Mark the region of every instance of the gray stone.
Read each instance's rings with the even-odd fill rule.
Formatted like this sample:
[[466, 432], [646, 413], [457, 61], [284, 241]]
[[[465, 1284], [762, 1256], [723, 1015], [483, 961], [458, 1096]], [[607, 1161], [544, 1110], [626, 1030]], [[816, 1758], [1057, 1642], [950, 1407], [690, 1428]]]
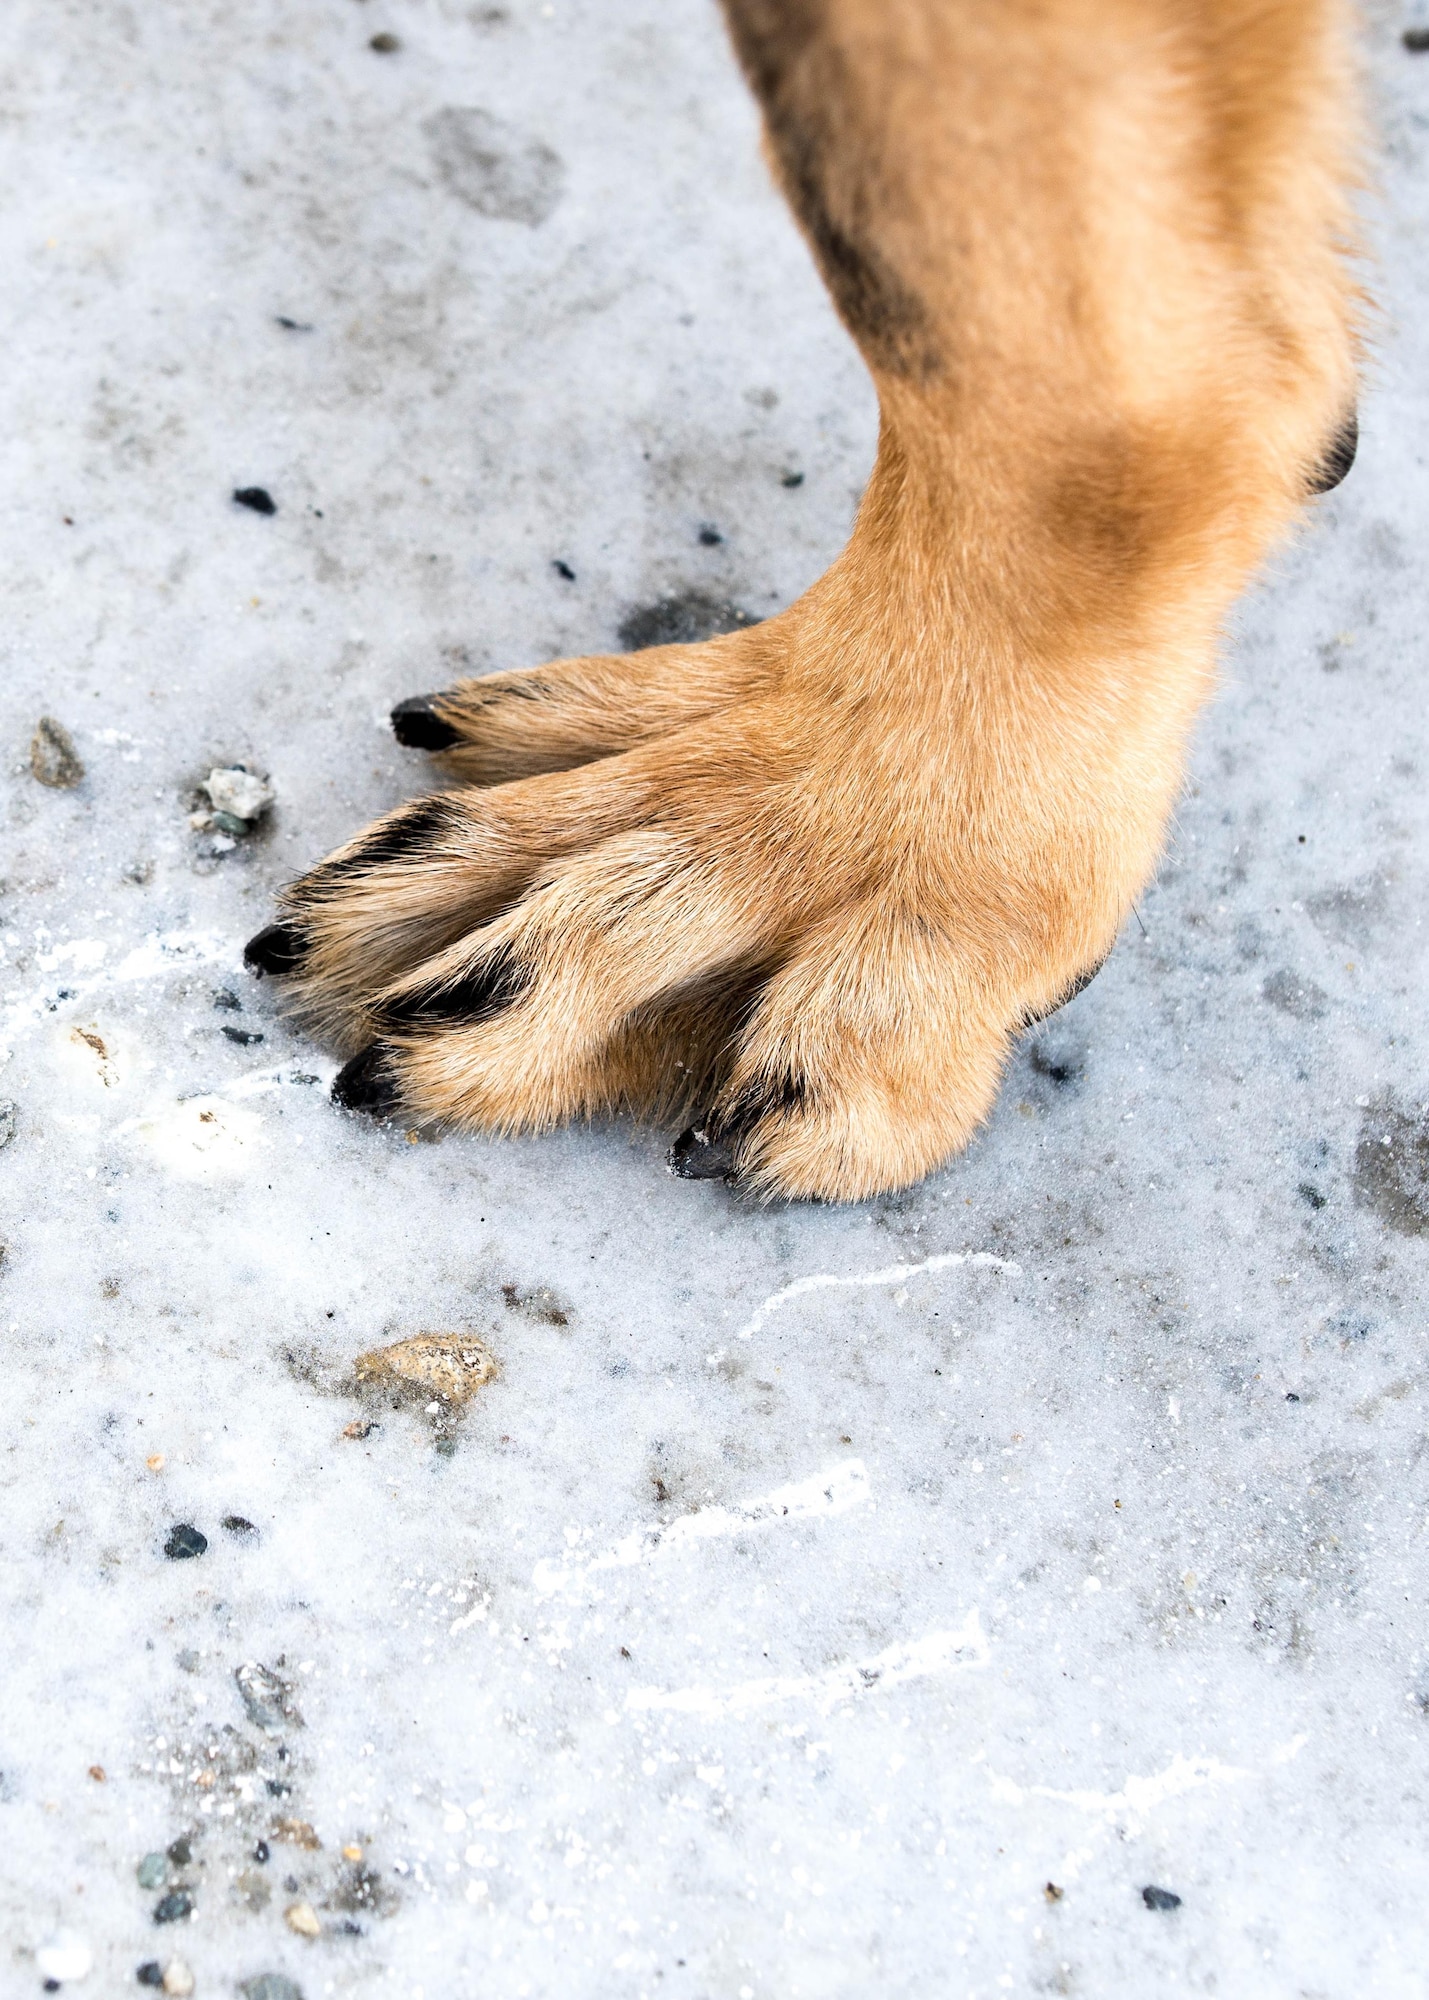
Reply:
[[257, 1661], [242, 1664], [235, 1670], [234, 1678], [249, 1720], [268, 1733], [281, 1734], [288, 1728], [301, 1727], [303, 1719], [294, 1702], [291, 1684], [269, 1667]]
[[266, 1972], [240, 1982], [238, 1990], [245, 2000], [303, 2000], [302, 1990], [299, 1985], [285, 1974], [278, 1972]]

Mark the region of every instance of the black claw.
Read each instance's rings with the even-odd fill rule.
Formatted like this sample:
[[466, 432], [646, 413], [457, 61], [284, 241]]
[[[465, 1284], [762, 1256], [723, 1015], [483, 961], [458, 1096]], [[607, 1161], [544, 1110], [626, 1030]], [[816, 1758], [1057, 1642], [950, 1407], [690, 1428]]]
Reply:
[[1343, 481], [1355, 463], [1359, 434], [1357, 411], [1352, 411], [1341, 426], [1311, 484], [1310, 493], [1317, 495], [1331, 491]]
[[399, 1028], [414, 1022], [448, 1021], [471, 1025], [484, 1021], [521, 997], [531, 984], [531, 972], [515, 958], [509, 947], [503, 945], [460, 978], [444, 986], [426, 986], [380, 1001], [376, 1018], [385, 1029]]
[[727, 1180], [733, 1177], [735, 1170], [734, 1141], [732, 1137], [714, 1137], [703, 1125], [687, 1129], [675, 1142], [668, 1156], [668, 1166], [677, 1177], [694, 1180]]
[[380, 1117], [388, 1116], [397, 1110], [400, 1100], [400, 1092], [390, 1069], [387, 1050], [382, 1043], [374, 1043], [350, 1060], [339, 1072], [332, 1084], [330, 1094], [332, 1102], [344, 1108]]
[[1111, 955], [1109, 951], [1101, 960], [1076, 977], [1053, 1004], [1041, 1012], [1025, 1014], [1022, 1025], [1023, 1029], [1036, 1025], [1058, 1011], [1088, 987], [1105, 965]]
[[391, 712], [390, 720], [394, 735], [401, 745], [431, 752], [446, 751], [459, 741], [459, 732], [434, 709], [432, 696], [416, 696], [399, 702]]
[[300, 964], [306, 948], [305, 942], [294, 926], [276, 921], [267, 926], [249, 940], [244, 949], [244, 963], [256, 974], [282, 975], [294, 971]]

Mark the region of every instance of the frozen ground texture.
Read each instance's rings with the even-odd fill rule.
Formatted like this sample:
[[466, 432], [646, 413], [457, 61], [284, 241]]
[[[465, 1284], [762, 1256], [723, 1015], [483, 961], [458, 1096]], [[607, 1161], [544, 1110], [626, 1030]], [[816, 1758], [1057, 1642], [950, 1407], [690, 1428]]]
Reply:
[[[871, 395], [757, 159], [754, 116], [703, 1], [161, 1], [9, 0], [3, 20], [5, 552], [3, 1097], [17, 1108], [4, 1155], [0, 1561], [0, 1987], [20, 1995], [92, 1953], [85, 1993], [131, 1990], [140, 1964], [182, 1959], [206, 1998], [275, 1973], [315, 1996], [1095, 1996], [1419, 1996], [1429, 1947], [1429, 1484], [1425, 1463], [1429, 1050], [1424, 1029], [1426, 165], [1429, 71], [1385, 11], [1368, 28], [1383, 145], [1382, 326], [1359, 466], [1244, 610], [1162, 876], [1100, 979], [1019, 1054], [992, 1125], [970, 1154], [908, 1195], [854, 1209], [745, 1210], [722, 1188], [667, 1178], [663, 1135], [617, 1127], [530, 1143], [414, 1143], [331, 1110], [324, 1053], [290, 1034], [238, 960], [279, 882], [424, 780], [383, 726], [392, 700], [472, 669], [611, 645], [632, 611], [689, 591], [757, 614], [790, 599], [840, 546], [873, 448]], [[383, 1342], [438, 1331], [483, 1339], [502, 1367], [457, 1427], [357, 1388], [355, 1360]], [[270, 775], [278, 800], [262, 833], [232, 844], [189, 828], [198, 778], [236, 760]], [[88, 775], [69, 792], [35, 782], [28, 743], [41, 713], [69, 728]], [[165, 1558], [176, 1523], [202, 1531], [204, 1555]], [[75, 1961], [34, 1955], [60, 1930], [80, 1939]], [[269, 518], [230, 502], [250, 484], [274, 496]]]

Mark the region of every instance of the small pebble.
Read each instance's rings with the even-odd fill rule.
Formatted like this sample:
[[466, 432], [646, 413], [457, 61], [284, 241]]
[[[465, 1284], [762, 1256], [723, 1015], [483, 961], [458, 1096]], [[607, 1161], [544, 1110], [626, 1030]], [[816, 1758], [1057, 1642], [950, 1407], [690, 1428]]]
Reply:
[[271, 1898], [271, 1889], [262, 1872], [251, 1867], [238, 1871], [234, 1879], [234, 1890], [253, 1912], [265, 1910]]
[[213, 823], [229, 833], [248, 832], [248, 823], [259, 818], [273, 801], [273, 789], [265, 780], [240, 765], [229, 767], [214, 767], [200, 786], [207, 793], [214, 808]]
[[321, 1924], [311, 1904], [305, 1901], [299, 1901], [288, 1906], [284, 1913], [289, 1928], [299, 1935], [312, 1939], [318, 1938], [321, 1934]]
[[424, 1402], [434, 1394], [457, 1410], [499, 1373], [495, 1359], [479, 1339], [466, 1334], [422, 1334], [358, 1356], [354, 1371], [357, 1383], [401, 1388], [423, 1394]]
[[402, 46], [400, 40], [395, 34], [383, 31], [370, 38], [369, 47], [375, 52], [385, 54], [398, 52]]
[[564, 559], [553, 559], [552, 566], [559, 576], [565, 581], [574, 582], [576, 578], [576, 572]]
[[702, 546], [711, 547], [721, 545], [724, 539], [723, 535], [711, 524], [702, 524], [698, 532], [698, 541]]
[[42, 1944], [36, 1951], [37, 1968], [47, 1981], [77, 1981], [85, 1979], [93, 1966], [93, 1954], [87, 1943], [73, 1932], [61, 1931]]
[[174, 1996], [176, 2000], [187, 2000], [195, 1991], [195, 1978], [189, 1967], [182, 1960], [175, 1958], [164, 1969], [162, 1980], [162, 1990], [166, 1995]]
[[236, 838], [249, 832], [249, 823], [233, 814], [222, 810], [215, 810], [208, 818], [208, 823], [213, 829]]
[[240, 999], [230, 988], [217, 988], [213, 996], [213, 1005], [216, 1010], [234, 1012], [242, 1010], [242, 1003]]
[[93, 1763], [88, 1769], [88, 1775], [94, 1781], [102, 1783], [106, 1781], [106, 1772], [103, 1766]]
[[147, 1469], [155, 1473], [161, 1472], [164, 1468], [166, 1462], [164, 1453], [155, 1453], [148, 1456], [145, 1461]]
[[1159, 1886], [1147, 1885], [1141, 1891], [1143, 1901], [1148, 1909], [1159, 1911], [1171, 1911], [1181, 1906], [1182, 1898], [1174, 1892]]
[[154, 1924], [166, 1924], [186, 1919], [193, 1911], [193, 1901], [187, 1892], [180, 1890], [170, 1892], [160, 1899], [153, 1912]]
[[18, 1105], [12, 1101], [0, 1102], [0, 1150], [8, 1145], [14, 1138], [18, 1121]]
[[342, 1857], [352, 1863], [357, 1863], [362, 1861], [364, 1853], [362, 1846], [356, 1843], [347, 1843], [341, 1850]]
[[[292, 1692], [287, 1682], [261, 1662], [245, 1662], [234, 1670], [234, 1679], [250, 1722], [272, 1734], [282, 1734], [287, 1727], [302, 1727], [302, 1718], [292, 1700]], [[269, 1793], [277, 1797], [291, 1788], [276, 1781], [268, 1780]]]
[[186, 1866], [192, 1861], [192, 1846], [188, 1835], [180, 1835], [167, 1848], [167, 1859], [178, 1866]]
[[781, 483], [785, 488], [792, 489], [797, 488], [803, 484], [805, 476], [803, 472], [786, 472], [782, 477]]
[[225, 1038], [240, 1046], [249, 1046], [262, 1043], [265, 1038], [261, 1031], [247, 1030], [226, 1023], [221, 1025], [221, 1032]]
[[167, 1879], [168, 1871], [167, 1857], [161, 1851], [152, 1851], [145, 1854], [139, 1863], [136, 1872], [138, 1884], [143, 1890], [153, 1890], [163, 1887]]
[[1429, 52], [1429, 27], [1413, 27], [1403, 31], [1402, 42], [1406, 50], [1412, 53], [1422, 53]]
[[234, 489], [232, 496], [234, 502], [259, 514], [269, 516], [273, 515], [277, 512], [276, 504], [266, 489], [257, 486]]
[[139, 1984], [149, 1987], [161, 1987], [163, 1983], [163, 1971], [157, 1959], [142, 1963], [137, 1969], [136, 1977]]
[[270, 1849], [268, 1843], [260, 1838], [256, 1843], [253, 1852], [253, 1859], [260, 1864], [268, 1862], [270, 1856]]
[[256, 1534], [256, 1526], [249, 1520], [235, 1513], [224, 1517], [221, 1524], [226, 1532], [240, 1536], [250, 1536]]
[[41, 716], [35, 730], [30, 745], [30, 762], [33, 776], [48, 788], [69, 789], [78, 785], [86, 774], [69, 732], [53, 717]]
[[208, 1546], [207, 1538], [197, 1529], [189, 1524], [180, 1523], [174, 1525], [164, 1546], [164, 1555], [171, 1560], [193, 1559], [204, 1554]]
[[282, 1973], [268, 1972], [256, 1976], [241, 1983], [238, 1990], [245, 2000], [303, 2000], [302, 1991], [298, 1984]]

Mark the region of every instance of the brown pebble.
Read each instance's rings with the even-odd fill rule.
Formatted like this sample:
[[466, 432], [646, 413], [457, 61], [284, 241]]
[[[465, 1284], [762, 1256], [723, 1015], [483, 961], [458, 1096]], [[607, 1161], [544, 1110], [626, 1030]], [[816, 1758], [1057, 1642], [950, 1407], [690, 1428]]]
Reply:
[[312, 1850], [320, 1849], [322, 1844], [313, 1826], [308, 1822], [292, 1817], [283, 1817], [275, 1821], [273, 1831], [275, 1838], [285, 1843]]
[[384, 31], [375, 35], [370, 39], [369, 46], [374, 52], [386, 54], [398, 52], [402, 46], [400, 40], [395, 34]]
[[321, 1936], [321, 1924], [311, 1904], [304, 1900], [290, 1905], [285, 1910], [285, 1919], [290, 1929], [302, 1936], [312, 1939]]
[[30, 761], [32, 773], [39, 782], [53, 789], [70, 789], [78, 785], [86, 774], [69, 732], [54, 717], [42, 716], [35, 729], [30, 746]]
[[358, 1357], [354, 1372], [360, 1384], [385, 1384], [434, 1395], [458, 1408], [499, 1372], [494, 1358], [481, 1341], [472, 1336], [456, 1334], [427, 1334], [414, 1336]]
[[103, 1766], [93, 1763], [88, 1769], [88, 1775], [94, 1781], [102, 1783], [106, 1781], [106, 1772]]

